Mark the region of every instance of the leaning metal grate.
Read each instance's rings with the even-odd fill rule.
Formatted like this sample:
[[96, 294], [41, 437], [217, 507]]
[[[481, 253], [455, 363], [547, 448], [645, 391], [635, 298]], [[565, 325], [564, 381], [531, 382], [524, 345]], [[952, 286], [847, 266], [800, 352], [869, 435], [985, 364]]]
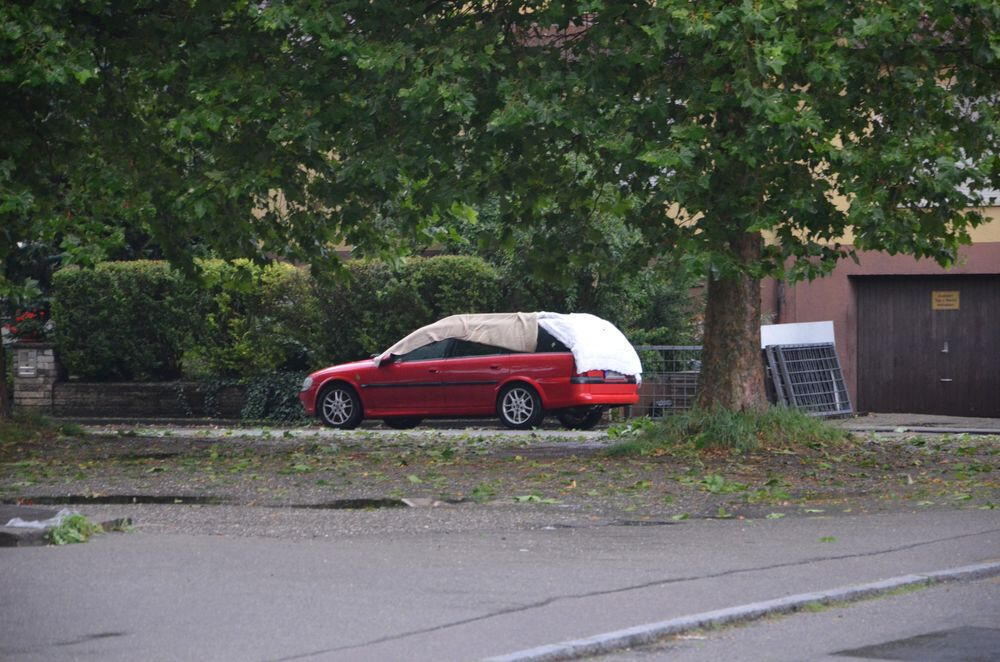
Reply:
[[815, 415], [832, 416], [852, 413], [852, 407], [837, 354], [833, 343], [798, 345], [774, 345], [765, 348], [765, 354], [777, 401], [781, 404], [800, 409]]
[[694, 406], [697, 390], [700, 367], [701, 346], [643, 345], [634, 347], [640, 356], [643, 366], [643, 382], [640, 388], [640, 402], [631, 408], [631, 416], [647, 416], [658, 418], [690, 409]]

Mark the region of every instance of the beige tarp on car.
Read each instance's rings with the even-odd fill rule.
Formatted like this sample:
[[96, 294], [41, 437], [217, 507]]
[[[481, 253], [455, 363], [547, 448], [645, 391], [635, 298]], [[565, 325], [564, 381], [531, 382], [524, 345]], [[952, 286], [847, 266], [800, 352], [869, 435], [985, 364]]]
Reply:
[[469, 314], [453, 315], [421, 328], [408, 335], [375, 358], [375, 363], [379, 364], [391, 355], [402, 355], [430, 343], [450, 338], [460, 339], [503, 348], [519, 352], [532, 352], [536, 349], [538, 330], [538, 313], [492, 313], [490, 314]]
[[377, 365], [394, 355], [402, 355], [436, 341], [454, 338], [500, 347], [517, 352], [536, 352], [538, 331], [540, 326], [565, 345], [573, 354], [577, 371], [610, 370], [641, 378], [642, 367], [639, 357], [625, 336], [610, 322], [590, 314], [564, 314], [544, 312], [469, 314], [451, 316], [421, 328], [408, 335], [374, 359]]

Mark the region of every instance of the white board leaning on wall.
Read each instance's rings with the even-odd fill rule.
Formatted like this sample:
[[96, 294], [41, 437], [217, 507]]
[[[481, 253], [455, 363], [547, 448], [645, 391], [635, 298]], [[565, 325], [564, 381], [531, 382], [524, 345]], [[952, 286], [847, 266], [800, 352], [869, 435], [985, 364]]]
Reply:
[[833, 321], [822, 321], [818, 322], [763, 325], [760, 328], [761, 348], [773, 345], [787, 345], [829, 343], [835, 343]]

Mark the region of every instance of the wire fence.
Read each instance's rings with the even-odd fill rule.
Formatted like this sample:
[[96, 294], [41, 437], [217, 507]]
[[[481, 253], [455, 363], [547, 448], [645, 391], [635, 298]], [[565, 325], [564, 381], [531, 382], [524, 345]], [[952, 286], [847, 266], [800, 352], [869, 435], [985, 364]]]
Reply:
[[[800, 409], [813, 415], [826, 416], [839, 416], [851, 413], [851, 403], [834, 345], [829, 344], [769, 346], [761, 356], [765, 363], [769, 401]], [[626, 418], [644, 416], [659, 418], [693, 409], [697, 395], [701, 365], [701, 345], [641, 345], [635, 347], [641, 359], [643, 367], [643, 380], [639, 389], [640, 401], [625, 411]]]
[[691, 409], [694, 405], [696, 396], [701, 363], [701, 346], [649, 345], [641, 345], [635, 347], [641, 359], [643, 367], [643, 380], [639, 389], [640, 399], [638, 403], [630, 408], [628, 415], [632, 417], [645, 416], [659, 418]]

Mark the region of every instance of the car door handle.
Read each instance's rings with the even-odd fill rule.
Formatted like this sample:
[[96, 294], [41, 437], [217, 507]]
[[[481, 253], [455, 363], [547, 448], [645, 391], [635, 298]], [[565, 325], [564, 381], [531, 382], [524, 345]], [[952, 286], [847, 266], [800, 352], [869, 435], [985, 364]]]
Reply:
[[439, 370], [435, 368], [430, 368], [432, 369], [428, 369], [428, 372], [433, 374], [437, 374], [439, 371]]
[[501, 369], [499, 365], [493, 365], [489, 366], [491, 370], [499, 370]]
[[950, 378], [942, 378], [938, 381], [943, 382], [951, 382], [954, 380]]

